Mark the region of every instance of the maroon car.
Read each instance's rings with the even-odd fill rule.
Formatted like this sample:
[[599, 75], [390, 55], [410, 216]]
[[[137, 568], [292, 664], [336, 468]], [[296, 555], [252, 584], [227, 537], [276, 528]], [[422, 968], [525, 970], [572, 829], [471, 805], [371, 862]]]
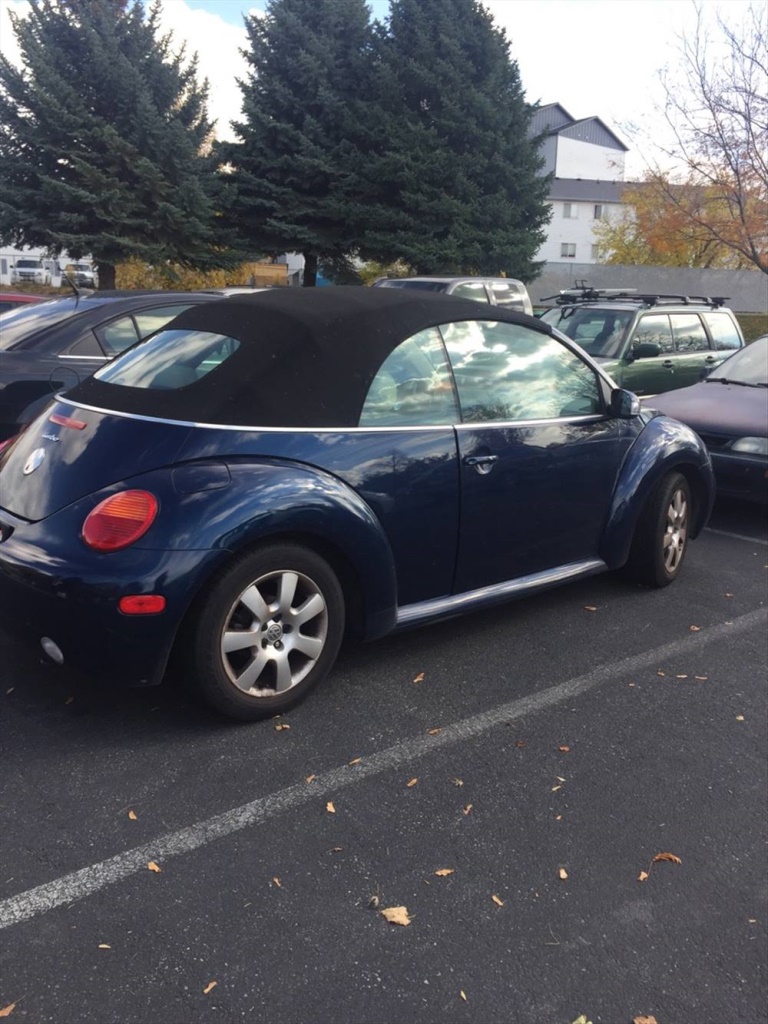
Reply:
[[0, 314], [7, 312], [24, 304], [39, 302], [50, 296], [43, 296], [26, 293], [10, 292], [0, 291]]

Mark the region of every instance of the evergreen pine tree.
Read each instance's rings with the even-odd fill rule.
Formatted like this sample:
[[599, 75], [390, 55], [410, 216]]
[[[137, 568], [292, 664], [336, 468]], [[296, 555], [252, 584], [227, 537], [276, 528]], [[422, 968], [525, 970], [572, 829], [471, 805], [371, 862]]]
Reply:
[[543, 228], [550, 216], [547, 203], [548, 181], [541, 173], [542, 161], [529, 132], [533, 108], [526, 103], [517, 65], [510, 57], [507, 37], [477, 0], [392, 0], [389, 25], [380, 35], [377, 93], [383, 130], [373, 142], [373, 152], [367, 164], [368, 226], [361, 252], [379, 260], [403, 260], [421, 273], [503, 273], [530, 281], [539, 271], [534, 257], [545, 236]]
[[198, 85], [196, 59], [187, 62], [184, 52], [173, 54], [171, 37], [159, 35], [159, 0], [147, 15], [141, 2], [126, 0], [37, 0], [24, 18], [12, 17], [24, 64], [21, 71], [0, 56], [0, 240], [17, 245], [44, 247], [53, 255], [65, 250], [75, 259], [90, 253], [98, 265], [100, 288], [114, 287], [115, 265], [131, 255], [155, 264], [169, 260], [202, 270], [231, 262], [215, 224], [214, 190], [217, 186], [210, 156], [203, 155], [212, 129], [206, 110], [207, 84]]
[[237, 230], [244, 251], [300, 251], [305, 257], [304, 285], [315, 285], [318, 259], [336, 261], [360, 247], [364, 203], [359, 172], [366, 148], [366, 127], [372, 114], [369, 102], [373, 33], [365, 0], [270, 0], [265, 17], [247, 16], [249, 77], [240, 83], [244, 101], [243, 120], [232, 124], [239, 142], [218, 148], [225, 170], [227, 218]]

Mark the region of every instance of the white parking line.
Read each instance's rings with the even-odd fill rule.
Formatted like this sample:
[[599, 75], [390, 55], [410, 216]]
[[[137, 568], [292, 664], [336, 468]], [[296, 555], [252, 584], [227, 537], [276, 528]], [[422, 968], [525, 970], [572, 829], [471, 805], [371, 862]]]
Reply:
[[755, 543], [768, 546], [768, 539], [764, 539], [745, 535], [738, 534], [727, 531], [706, 527], [705, 532], [727, 537], [751, 543]]
[[541, 711], [617, 678], [692, 652], [707, 643], [744, 632], [759, 624], [768, 625], [768, 609], [759, 608], [736, 619], [730, 624], [723, 624], [614, 663], [601, 666], [589, 673], [442, 728], [440, 734], [409, 739], [365, 758], [359, 765], [338, 767], [321, 774], [311, 783], [303, 782], [161, 837], [140, 847], [122, 853], [0, 902], [0, 930], [86, 897], [147, 868], [149, 860], [166, 862], [172, 857], [189, 852], [302, 805], [322, 798], [380, 773], [414, 761], [433, 752], [476, 737], [505, 722]]

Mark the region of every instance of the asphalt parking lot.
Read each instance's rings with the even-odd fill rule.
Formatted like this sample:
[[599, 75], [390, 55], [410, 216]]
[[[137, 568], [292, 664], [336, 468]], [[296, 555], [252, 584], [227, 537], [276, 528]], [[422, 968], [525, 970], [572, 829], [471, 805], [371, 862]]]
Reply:
[[[283, 719], [237, 727], [212, 718], [177, 682], [154, 691], [117, 691], [67, 676], [0, 633], [0, 815], [0, 1009], [11, 1021], [100, 1022], [490, 1022], [569, 1024], [583, 1014], [595, 1024], [628, 1024], [643, 1014], [663, 1024], [761, 1024], [768, 1019], [767, 744], [768, 533], [764, 509], [722, 503], [703, 537], [692, 546], [682, 578], [665, 591], [644, 591], [614, 576], [596, 577], [541, 596], [371, 644], [346, 646], [330, 679], [311, 699]], [[406, 907], [405, 926], [387, 922], [381, 910]]]

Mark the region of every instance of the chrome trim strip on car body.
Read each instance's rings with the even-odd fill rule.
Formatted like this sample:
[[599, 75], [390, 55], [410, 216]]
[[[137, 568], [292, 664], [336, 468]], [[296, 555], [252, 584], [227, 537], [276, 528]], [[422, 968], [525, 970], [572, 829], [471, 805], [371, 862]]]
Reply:
[[509, 421], [483, 421], [463, 423], [459, 422], [439, 425], [428, 425], [418, 424], [406, 425], [351, 427], [347, 426], [297, 427], [287, 425], [279, 427], [269, 426], [244, 426], [179, 420], [118, 411], [75, 402], [60, 395], [55, 395], [56, 400], [71, 407], [127, 419], [203, 429], [257, 433], [283, 433], [287, 432], [320, 433], [357, 433], [417, 431], [444, 431], [448, 429], [474, 429], [493, 427], [506, 427], [523, 428], [544, 425], [551, 423], [583, 423], [596, 422], [610, 418], [607, 413], [590, 414], [581, 416]]
[[92, 356], [84, 355], [59, 354], [57, 358], [64, 360], [80, 360], [97, 361], [105, 362], [109, 361], [109, 357], [94, 355]]
[[565, 565], [463, 593], [424, 601], [398, 608], [396, 629], [407, 628], [440, 618], [450, 617], [532, 592], [607, 570], [607, 564], [599, 559], [590, 559]]

